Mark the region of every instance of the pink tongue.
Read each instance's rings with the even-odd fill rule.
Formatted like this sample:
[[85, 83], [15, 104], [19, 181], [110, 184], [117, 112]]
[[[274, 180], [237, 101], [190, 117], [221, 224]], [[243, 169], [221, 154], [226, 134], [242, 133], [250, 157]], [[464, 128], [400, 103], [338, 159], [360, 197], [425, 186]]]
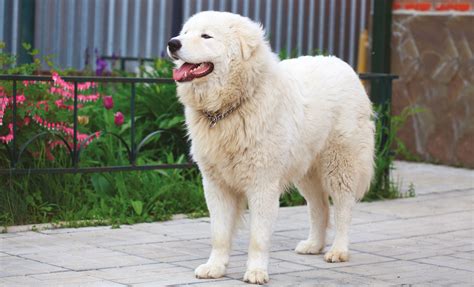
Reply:
[[196, 64], [184, 63], [181, 67], [177, 69], [173, 69], [173, 79], [176, 81], [181, 81], [190, 76], [191, 74], [190, 70], [197, 66]]

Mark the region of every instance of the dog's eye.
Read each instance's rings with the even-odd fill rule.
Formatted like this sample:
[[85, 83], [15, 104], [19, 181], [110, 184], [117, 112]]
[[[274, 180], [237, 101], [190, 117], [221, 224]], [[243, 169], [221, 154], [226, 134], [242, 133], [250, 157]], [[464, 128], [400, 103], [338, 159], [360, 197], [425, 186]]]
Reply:
[[207, 34], [202, 34], [201, 37], [205, 39], [208, 39], [213, 38]]

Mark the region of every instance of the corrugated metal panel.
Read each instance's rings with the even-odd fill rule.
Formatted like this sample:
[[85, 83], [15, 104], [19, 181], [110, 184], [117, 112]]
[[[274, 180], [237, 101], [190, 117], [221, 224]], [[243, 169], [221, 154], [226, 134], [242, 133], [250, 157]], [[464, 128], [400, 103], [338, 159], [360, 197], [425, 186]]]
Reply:
[[355, 61], [354, 57], [355, 51], [355, 47], [358, 46], [356, 40], [356, 34], [355, 30], [356, 24], [355, 26], [356, 20], [356, 0], [351, 0], [350, 17], [350, 28], [349, 49], [349, 57], [348, 59], [349, 63], [355, 67]]
[[293, 0], [288, 0], [287, 3], [287, 16], [286, 35], [286, 51], [289, 55], [292, 51], [292, 42], [293, 22], [293, 11], [294, 5]]
[[[5, 19], [5, 0], [0, 0], [0, 19]], [[3, 27], [0, 27], [0, 39], [4, 39], [4, 31]], [[0, 25], [2, 25], [1, 22]]]
[[13, 0], [13, 4], [12, 23], [12, 34], [11, 50], [13, 51], [17, 51], [18, 49], [18, 41], [19, 31], [18, 27], [19, 21], [19, 0]]
[[146, 57], [151, 56], [152, 35], [152, 15], [153, 9], [152, 11], [153, 1], [151, 0], [147, 0], [146, 5], [146, 15], [145, 19], [146, 23], [145, 30], [146, 35], [145, 42], [145, 53], [141, 55]]
[[314, 41], [313, 43], [314, 35], [314, 26], [315, 20], [314, 22], [315, 8], [315, 2], [314, 0], [310, 0], [309, 13], [308, 30], [308, 38], [307, 49], [307, 53], [311, 53], [314, 48]]
[[[53, 60], [60, 68], [73, 67], [81, 70], [88, 63], [95, 67], [94, 54], [139, 57], [159, 57], [164, 54], [166, 43], [171, 36], [172, 12], [172, 0], [36, 0], [35, 48], [39, 49], [41, 56], [53, 55]], [[316, 50], [329, 52], [342, 58], [355, 67], [358, 44], [357, 43], [360, 32], [367, 27], [371, 4], [368, 0], [243, 0], [183, 0], [183, 16], [185, 20], [198, 11], [209, 10], [229, 11], [246, 15], [257, 21], [262, 21], [271, 44], [276, 52], [283, 50], [300, 55], [312, 53]], [[0, 40], [6, 42], [7, 46], [6, 50], [10, 52], [17, 51], [21, 46], [18, 40], [20, 0], [0, 0]]]
[[261, 17], [260, 13], [261, 5], [261, 1], [259, 0], [254, 0], [254, 6], [253, 10], [254, 8], [255, 18], [254, 16], [255, 21], [260, 22]]
[[[282, 0], [278, 0], [277, 5], [277, 9], [276, 22], [277, 22], [276, 26], [276, 30], [274, 30], [276, 44], [272, 45], [278, 53], [281, 49], [281, 44], [282, 24], [282, 13], [283, 5]], [[267, 31], [271, 29], [271, 27], [264, 27], [268, 30]], [[273, 38], [271, 34], [270, 33], [269, 37], [271, 40]]]
[[297, 44], [298, 54], [301, 55], [303, 50], [303, 35], [305, 28], [303, 24], [304, 18], [304, 9], [305, 1], [303, 0], [299, 0], [298, 3], [298, 15], [297, 20], [298, 18], [297, 33]]
[[325, 4], [327, 2], [323, 0], [319, 0], [319, 9], [318, 13], [319, 19], [319, 24], [318, 41], [317, 46], [319, 51], [322, 51], [324, 48], [324, 41], [325, 21]]

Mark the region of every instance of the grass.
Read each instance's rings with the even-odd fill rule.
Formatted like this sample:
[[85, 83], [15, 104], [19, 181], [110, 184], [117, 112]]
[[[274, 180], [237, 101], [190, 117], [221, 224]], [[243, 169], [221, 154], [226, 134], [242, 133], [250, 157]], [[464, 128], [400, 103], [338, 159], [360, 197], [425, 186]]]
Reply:
[[2, 188], [0, 197], [2, 204], [2, 225], [56, 222], [66, 221], [68, 222], [87, 221], [127, 224], [165, 220], [177, 213], [188, 213], [197, 214], [206, 212], [202, 187], [200, 183], [200, 175], [195, 169], [185, 170], [104, 173], [100, 174], [38, 175], [23, 177], [19, 180], [12, 178], [7, 178], [10, 186]]

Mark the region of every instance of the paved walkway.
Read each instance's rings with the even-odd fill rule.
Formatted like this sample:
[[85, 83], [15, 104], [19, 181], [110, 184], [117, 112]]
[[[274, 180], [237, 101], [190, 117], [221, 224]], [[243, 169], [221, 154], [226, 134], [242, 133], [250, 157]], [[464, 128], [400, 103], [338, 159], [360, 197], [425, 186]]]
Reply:
[[[397, 175], [406, 191], [411, 181], [417, 193], [416, 197], [387, 201], [357, 204], [351, 234], [352, 259], [346, 263], [332, 264], [324, 262], [322, 255], [297, 255], [293, 250], [298, 241], [306, 237], [308, 225], [305, 207], [282, 208], [273, 238], [270, 266], [270, 285], [276, 286], [353, 285], [389, 285], [410, 284], [433, 285], [473, 285], [474, 265], [474, 228], [473, 224], [474, 196], [474, 171], [422, 164], [397, 163]], [[183, 285], [230, 286], [245, 285], [241, 280], [244, 275], [248, 234], [244, 229], [237, 238], [226, 277], [216, 280], [199, 280], [194, 277], [193, 269], [206, 260], [210, 247], [208, 218], [176, 220], [162, 223], [140, 224], [113, 229], [105, 227], [48, 230], [37, 232], [23, 232], [0, 234], [0, 286], [150, 286]]]

